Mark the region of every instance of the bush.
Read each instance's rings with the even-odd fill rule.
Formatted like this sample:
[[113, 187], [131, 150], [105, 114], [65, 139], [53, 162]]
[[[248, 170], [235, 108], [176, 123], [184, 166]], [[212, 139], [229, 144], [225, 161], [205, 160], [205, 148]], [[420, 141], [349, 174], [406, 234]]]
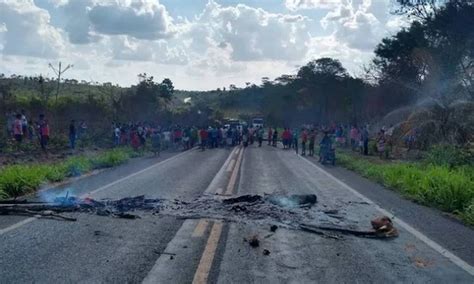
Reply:
[[115, 149], [113, 150], [107, 151], [101, 154], [96, 158], [92, 160], [92, 163], [96, 169], [100, 168], [104, 168], [117, 166], [123, 163], [130, 158], [128, 152], [122, 149]]
[[474, 225], [474, 199], [472, 199], [470, 203], [470, 204], [465, 211], [461, 213], [462, 218], [469, 224]]
[[413, 163], [379, 164], [374, 164], [368, 160], [343, 153], [338, 153], [338, 159], [340, 164], [349, 169], [357, 172], [368, 178], [384, 185], [388, 187], [399, 191], [406, 196], [427, 205], [433, 206], [445, 211], [458, 214], [469, 223], [473, 223], [474, 205], [474, 168], [471, 166], [466, 166], [454, 168], [447, 164], [441, 165], [434, 165], [431, 161], [428, 165]]
[[78, 176], [97, 168], [113, 167], [121, 164], [128, 160], [132, 155], [133, 151], [127, 148], [115, 149], [103, 152], [96, 157], [92, 158], [84, 156], [78, 156], [70, 158], [63, 162], [55, 165], [15, 165], [7, 167], [0, 172], [0, 199], [11, 197], [17, 197], [35, 191], [42, 183], [47, 181], [54, 182], [58, 182], [63, 180], [67, 177]]
[[66, 176], [71, 177], [79, 176], [83, 174], [92, 170], [92, 163], [90, 159], [84, 156], [76, 156], [78, 157], [74, 157], [70, 158], [65, 162], [61, 165], [61, 167], [64, 172]]
[[59, 165], [60, 166], [51, 165], [53, 166], [48, 165], [43, 167], [45, 167], [45, 177], [48, 181], [53, 182], [59, 182], [65, 179], [67, 175], [67, 174], [63, 166]]
[[0, 200], [3, 199], [8, 198], [8, 194], [4, 191], [2, 191], [4, 190], [0, 188]]
[[7, 196], [12, 197], [16, 197], [36, 190], [45, 179], [45, 175], [46, 173], [45, 168], [37, 165], [29, 166], [18, 165], [14, 165], [6, 168], [0, 173], [0, 191], [4, 192]]
[[472, 154], [465, 150], [461, 148], [449, 145], [436, 145], [431, 148], [428, 152], [425, 158], [425, 163], [429, 164], [448, 167], [453, 168], [465, 165], [474, 165], [473, 158]]

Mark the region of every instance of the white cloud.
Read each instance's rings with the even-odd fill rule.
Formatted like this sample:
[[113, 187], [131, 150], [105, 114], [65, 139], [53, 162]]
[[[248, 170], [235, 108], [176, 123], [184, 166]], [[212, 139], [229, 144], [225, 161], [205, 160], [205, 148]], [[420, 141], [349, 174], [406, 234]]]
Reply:
[[55, 5], [65, 14], [66, 22], [64, 28], [68, 35], [69, 41], [74, 44], [84, 44], [98, 39], [91, 34], [91, 24], [89, 18], [89, 13], [93, 4], [92, 0], [83, 0], [77, 1], [69, 1], [66, 3], [60, 2]]
[[188, 23], [186, 29], [192, 41], [190, 47], [202, 52], [208, 46], [232, 47], [231, 59], [237, 61], [272, 60], [297, 60], [304, 57], [307, 50], [306, 43], [309, 38], [306, 27], [308, 19], [299, 15], [290, 15], [270, 13], [262, 9], [255, 8], [240, 4], [228, 7], [224, 7], [214, 2], [210, 1], [201, 15], [193, 22]]
[[341, 5], [342, 0], [286, 0], [285, 2], [285, 6], [289, 9], [295, 11], [293, 10], [308, 9], [330, 9], [339, 6], [340, 3]]
[[377, 43], [384, 37], [389, 36], [391, 32], [399, 29], [403, 22], [399, 16], [390, 15], [390, 0], [354, 0], [352, 1], [347, 0], [342, 1], [329, 12], [326, 15], [321, 21], [321, 26], [326, 29], [332, 31], [332, 33], [337, 40], [351, 48], [358, 49], [366, 51], [373, 50]]
[[373, 55], [372, 51], [366, 51], [350, 47], [345, 43], [340, 42], [333, 34], [329, 36], [313, 37], [309, 45], [309, 56], [308, 61], [311, 60], [323, 57], [328, 57], [335, 58], [341, 61], [342, 65], [353, 75], [358, 75], [362, 73], [364, 65], [367, 64]]
[[4, 0], [0, 2], [0, 24], [3, 28], [2, 37], [2, 54], [7, 55], [18, 55], [38, 57], [46, 57], [48, 58], [57, 57], [63, 49], [64, 45], [60, 31], [54, 27], [50, 25], [50, 17], [48, 12], [35, 6], [32, 0], [16, 1]]
[[156, 0], [136, 0], [134, 1], [121, 1], [104, 4], [100, 4], [93, 6], [89, 12], [89, 18], [95, 31], [99, 33], [111, 35], [128, 35], [140, 39], [154, 39], [167, 38], [173, 33], [172, 28], [172, 20], [165, 7]]

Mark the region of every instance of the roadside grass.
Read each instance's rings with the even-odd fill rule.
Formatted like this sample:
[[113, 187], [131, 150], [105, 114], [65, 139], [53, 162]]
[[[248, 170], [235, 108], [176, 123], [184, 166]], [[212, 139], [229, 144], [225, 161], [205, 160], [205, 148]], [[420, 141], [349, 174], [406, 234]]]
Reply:
[[[470, 164], [463, 163], [462, 165], [453, 166], [453, 162], [445, 163], [444, 160], [438, 163], [428, 159], [417, 163], [410, 162], [377, 163], [358, 155], [342, 151], [338, 151], [337, 158], [339, 164], [389, 188], [396, 190], [406, 197], [422, 204], [434, 207], [447, 212], [452, 213], [460, 217], [468, 224], [474, 225], [474, 167]], [[446, 155], [447, 158], [451, 160], [452, 155]]]
[[39, 188], [44, 182], [59, 182], [64, 180], [69, 177], [79, 176], [95, 169], [107, 168], [117, 166], [124, 163], [131, 158], [138, 156], [133, 150], [126, 148], [119, 148], [108, 150], [93, 157], [83, 156], [75, 156], [57, 164], [45, 164], [15, 165], [9, 166], [0, 170], [0, 199], [13, 198], [33, 192]]

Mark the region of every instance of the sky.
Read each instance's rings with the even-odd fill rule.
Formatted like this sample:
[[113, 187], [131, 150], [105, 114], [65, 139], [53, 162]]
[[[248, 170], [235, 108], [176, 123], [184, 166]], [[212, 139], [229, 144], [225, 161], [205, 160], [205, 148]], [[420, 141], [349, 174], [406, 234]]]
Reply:
[[61, 61], [63, 65], [74, 65], [64, 74], [65, 78], [99, 82], [110, 82], [124, 86], [138, 83], [138, 73], [147, 73], [159, 81], [169, 77], [177, 89], [194, 90], [211, 90], [231, 85], [244, 86], [246, 82], [259, 84], [262, 77], [274, 78], [284, 74], [293, 74], [308, 61], [323, 57], [332, 57], [340, 60], [352, 75], [360, 75], [373, 56], [373, 50], [383, 37], [393, 35], [407, 23], [405, 19], [391, 13], [396, 7], [392, 0], [0, 0], [0, 73], [32, 76], [37, 75], [52, 77], [55, 73], [48, 67], [49, 63], [56, 65]]

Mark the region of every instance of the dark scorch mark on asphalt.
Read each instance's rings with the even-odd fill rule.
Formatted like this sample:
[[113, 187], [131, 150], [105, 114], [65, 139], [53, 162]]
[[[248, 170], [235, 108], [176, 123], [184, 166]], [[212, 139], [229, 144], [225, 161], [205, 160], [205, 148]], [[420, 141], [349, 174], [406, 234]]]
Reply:
[[[190, 201], [186, 201], [175, 199], [149, 199], [144, 196], [129, 197], [117, 200], [97, 200], [90, 198], [83, 199], [72, 196], [59, 197], [55, 199], [53, 203], [39, 203], [17, 202], [17, 204], [0, 204], [0, 214], [23, 215], [29, 215], [74, 221], [73, 217], [61, 214], [76, 212], [131, 219], [139, 219], [141, 214], [149, 214], [173, 216], [182, 219], [219, 219], [225, 221], [243, 223], [259, 223], [263, 225], [272, 225], [289, 229], [305, 230], [324, 236], [331, 236], [322, 231], [328, 231], [358, 235], [356, 224], [346, 220], [344, 213], [336, 209], [321, 208], [317, 206], [317, 198], [315, 194], [292, 195], [257, 195], [246, 195], [225, 199], [209, 195], [205, 195]], [[364, 232], [373, 232], [366, 229]], [[308, 229], [309, 224], [312, 229]]]

